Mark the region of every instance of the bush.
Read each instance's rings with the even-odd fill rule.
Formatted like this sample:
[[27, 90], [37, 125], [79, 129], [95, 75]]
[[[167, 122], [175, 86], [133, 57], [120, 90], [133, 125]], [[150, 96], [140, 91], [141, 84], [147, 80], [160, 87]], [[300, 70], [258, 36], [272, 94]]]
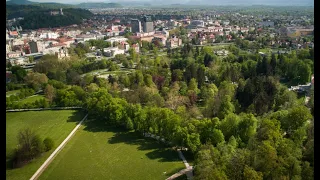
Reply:
[[54, 142], [50, 137], [49, 139], [48, 137], [44, 139], [43, 143], [45, 147], [45, 150], [46, 152], [50, 150], [54, 147]]
[[13, 166], [14, 168], [23, 166], [24, 165], [34, 158], [38, 157], [42, 152], [44, 152], [45, 147], [43, 142], [40, 137], [36, 134], [30, 129], [26, 128], [28, 129], [19, 130], [21, 131], [18, 134], [18, 141], [19, 143], [18, 148], [15, 149], [13, 159]]

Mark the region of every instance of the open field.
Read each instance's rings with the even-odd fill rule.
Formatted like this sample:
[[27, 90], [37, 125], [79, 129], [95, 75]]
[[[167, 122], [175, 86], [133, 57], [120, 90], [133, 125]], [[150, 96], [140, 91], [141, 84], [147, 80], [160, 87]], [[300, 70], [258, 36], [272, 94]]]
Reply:
[[[84, 117], [85, 113], [74, 110], [54, 110], [50, 111], [36, 111], [18, 112], [14, 112], [6, 113], [6, 158], [7, 162], [6, 173], [6, 179], [11, 180], [28, 180], [36, 171], [41, 165], [50, 155], [54, 150], [68, 135], [80, 120]], [[17, 136], [18, 130], [29, 127], [33, 130], [43, 139], [49, 137], [53, 139], [55, 143], [54, 148], [48, 152], [45, 153], [40, 157], [36, 159], [30, 163], [26, 165], [21, 168], [15, 169], [10, 169], [10, 158], [14, 149], [18, 143]]]
[[114, 128], [108, 127], [103, 123], [90, 120], [86, 120], [84, 124], [70, 141], [52, 162], [39, 178], [40, 180], [49, 179], [115, 179], [145, 180], [149, 179], [158, 180], [162, 180], [177, 172], [185, 167], [178, 155], [178, 153], [152, 139], [147, 139], [134, 132], [127, 132], [123, 131], [118, 128]]

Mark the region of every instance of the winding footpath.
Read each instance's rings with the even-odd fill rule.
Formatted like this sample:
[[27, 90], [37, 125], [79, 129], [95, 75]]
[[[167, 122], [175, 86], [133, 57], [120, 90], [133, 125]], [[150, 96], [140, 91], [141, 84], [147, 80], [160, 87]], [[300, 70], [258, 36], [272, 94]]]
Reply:
[[[179, 156], [182, 160], [186, 168], [187, 169], [183, 169], [176, 173], [172, 175], [168, 178], [165, 180], [172, 180], [182, 175], [186, 174], [188, 180], [192, 180], [193, 178], [193, 166], [190, 166], [187, 161], [180, 149], [177, 149]], [[162, 137], [162, 139], [158, 136], [156, 136], [152, 134], [148, 133], [147, 133], [142, 134], [146, 137], [151, 137], [151, 138], [159, 140], [165, 143], [166, 142]]]
[[75, 133], [79, 128], [84, 120], [87, 118], [88, 114], [87, 114], [73, 130], [68, 136], [56, 149], [48, 158], [42, 165], [35, 173], [30, 179], [31, 180], [36, 180], [46, 168], [51, 163], [54, 158], [63, 148]]
[[180, 152], [182, 151], [178, 149], [177, 151], [178, 151], [179, 156], [183, 161], [184, 165], [185, 163], [186, 169], [184, 169], [174, 174], [165, 180], [172, 180], [180, 176], [185, 174], [187, 175], [187, 179], [190, 180], [194, 179], [193, 178], [193, 167], [189, 165], [182, 152]]

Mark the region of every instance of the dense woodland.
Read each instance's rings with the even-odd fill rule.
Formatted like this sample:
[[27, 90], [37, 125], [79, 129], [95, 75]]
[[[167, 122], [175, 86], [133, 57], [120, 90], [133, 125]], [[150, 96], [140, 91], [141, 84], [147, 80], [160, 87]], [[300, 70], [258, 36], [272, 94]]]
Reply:
[[[118, 55], [111, 60], [92, 61], [83, 59], [83, 54], [89, 51], [88, 45], [80, 45], [70, 50], [71, 58], [67, 61], [58, 60], [56, 56], [44, 56], [31, 73], [24, 78], [25, 74], [23, 68], [11, 67], [14, 76], [12, 82], [7, 85], [7, 90], [19, 88], [18, 84], [24, 84], [25, 88], [30, 88], [36, 90], [43, 89], [49, 102], [48, 106], [81, 106], [88, 111], [90, 119], [141, 133], [151, 133], [161, 137], [175, 146], [188, 148], [195, 158], [195, 179], [232, 179], [236, 180], [281, 179], [313, 179], [314, 154], [313, 143], [314, 139], [313, 96], [313, 88], [311, 98], [308, 104], [304, 103], [303, 95], [288, 90], [287, 84], [304, 84], [310, 82], [313, 71], [313, 50], [303, 49], [286, 54], [275, 54], [267, 56], [240, 50], [238, 46], [232, 45], [228, 47], [231, 54], [224, 58], [216, 56], [210, 47], [194, 47], [188, 43], [181, 48], [168, 51], [166, 56], [160, 56], [157, 48], [144, 46], [151, 54], [138, 54], [130, 49], [130, 56]], [[131, 69], [136, 64], [135, 70], [130, 73], [125, 73], [105, 79], [85, 73], [95, 70], [104, 69], [111, 71], [119, 70], [120, 63]], [[13, 98], [7, 96], [7, 108], [17, 108]], [[37, 104], [29, 104], [28, 107], [37, 107]], [[126, 87], [130, 91], [122, 91]], [[98, 42], [90, 42], [91, 45]]]
[[50, 28], [66, 26], [76, 24], [81, 24], [83, 19], [88, 19], [93, 15], [90, 11], [82, 9], [68, 8], [63, 9], [63, 15], [53, 15], [55, 16], [50, 15], [50, 11], [60, 11], [57, 9], [49, 8], [40, 6], [30, 5], [6, 5], [7, 17], [8, 19], [20, 17], [24, 17], [24, 19], [16, 23], [19, 25], [24, 29], [34, 29], [52, 27]]

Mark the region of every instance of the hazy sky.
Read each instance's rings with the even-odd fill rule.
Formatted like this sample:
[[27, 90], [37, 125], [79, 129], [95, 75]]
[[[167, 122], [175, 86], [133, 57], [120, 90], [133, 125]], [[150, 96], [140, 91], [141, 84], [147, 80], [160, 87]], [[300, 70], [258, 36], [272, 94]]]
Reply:
[[[202, 4], [214, 4], [218, 5], [222, 4], [223, 5], [227, 4], [240, 5], [264, 4], [269, 5], [312, 5], [314, 4], [314, 0], [163, 0], [160, 2], [171, 4], [175, 3]], [[151, 3], [155, 1], [153, 0], [31, 0], [29, 1], [40, 2], [51, 2], [64, 3], [68, 3], [72, 4], [86, 2], [120, 2], [118, 3], [125, 2], [149, 2]]]

